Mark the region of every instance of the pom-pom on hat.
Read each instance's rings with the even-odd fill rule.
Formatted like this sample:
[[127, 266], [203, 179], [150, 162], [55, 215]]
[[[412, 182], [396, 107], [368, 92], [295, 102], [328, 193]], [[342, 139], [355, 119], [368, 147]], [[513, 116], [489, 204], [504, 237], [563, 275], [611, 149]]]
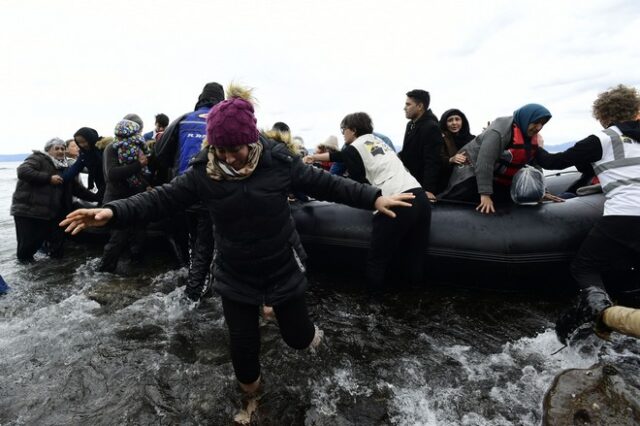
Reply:
[[229, 99], [223, 101], [214, 106], [209, 113], [206, 122], [207, 140], [209, 144], [215, 147], [228, 147], [246, 145], [257, 142], [259, 138], [259, 132], [257, 126], [257, 120], [254, 114], [254, 110], [250, 91], [236, 86], [230, 86], [228, 90]]

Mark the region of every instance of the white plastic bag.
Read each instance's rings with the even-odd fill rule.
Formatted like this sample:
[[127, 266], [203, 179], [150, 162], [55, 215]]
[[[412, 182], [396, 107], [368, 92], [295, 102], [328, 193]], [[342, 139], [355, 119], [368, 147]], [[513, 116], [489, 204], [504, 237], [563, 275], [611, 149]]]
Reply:
[[525, 166], [515, 174], [512, 181], [510, 193], [513, 202], [517, 204], [536, 204], [541, 200], [545, 193], [544, 174], [539, 170], [530, 166]]

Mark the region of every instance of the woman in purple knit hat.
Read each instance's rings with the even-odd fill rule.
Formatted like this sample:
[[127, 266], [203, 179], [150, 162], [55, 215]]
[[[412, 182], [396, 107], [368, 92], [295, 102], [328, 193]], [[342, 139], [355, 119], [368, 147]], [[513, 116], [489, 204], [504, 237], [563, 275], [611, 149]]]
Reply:
[[273, 307], [284, 341], [293, 348], [304, 349], [320, 344], [322, 333], [309, 318], [305, 298], [306, 281], [305, 270], [306, 257], [290, 213], [287, 194], [302, 191], [318, 199], [334, 201], [365, 209], [375, 210], [395, 218], [392, 208], [411, 205], [412, 194], [382, 195], [378, 188], [337, 177], [303, 163], [300, 158], [291, 154], [284, 145], [265, 138], [258, 132], [250, 91], [233, 86], [228, 89], [229, 98], [216, 105], [207, 116], [207, 146], [194, 158], [189, 169], [170, 183], [129, 198], [108, 203], [101, 209], [82, 209], [71, 212], [61, 224], [74, 234], [90, 226], [103, 226], [108, 223], [115, 227], [126, 227], [159, 220], [200, 201], [206, 206], [215, 222], [214, 289], [220, 294], [225, 318], [229, 330], [231, 358], [236, 376], [243, 391], [251, 394], [259, 389], [261, 375], [259, 357], [260, 342], [259, 325], [259, 307], [265, 304]]

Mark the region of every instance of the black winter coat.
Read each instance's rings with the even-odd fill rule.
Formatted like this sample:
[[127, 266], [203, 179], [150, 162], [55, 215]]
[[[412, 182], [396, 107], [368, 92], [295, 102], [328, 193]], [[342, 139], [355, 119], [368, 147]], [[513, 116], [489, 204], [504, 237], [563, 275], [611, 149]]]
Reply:
[[258, 164], [251, 176], [242, 180], [213, 181], [206, 173], [207, 151], [203, 150], [193, 161], [190, 168], [171, 182], [125, 200], [115, 201], [104, 206], [114, 210], [114, 226], [128, 226], [155, 221], [181, 210], [200, 200], [209, 211], [215, 224], [216, 250], [214, 260], [214, 288], [223, 296], [241, 303], [277, 305], [304, 291], [307, 283], [304, 273], [304, 261], [306, 257], [290, 213], [288, 194], [301, 191], [319, 199], [335, 201], [366, 209], [372, 209], [380, 192], [377, 188], [334, 176], [315, 167], [304, 165], [299, 157], [292, 155], [284, 144], [260, 138], [264, 148]]
[[439, 122], [431, 110], [427, 110], [416, 122], [410, 121], [407, 125], [402, 149], [398, 155], [407, 169], [418, 181], [425, 190], [435, 194], [441, 191], [440, 177], [442, 165], [441, 155], [444, 145], [444, 140], [439, 126]]
[[50, 157], [45, 153], [36, 151], [25, 160], [17, 169], [18, 181], [12, 198], [11, 215], [46, 220], [58, 220], [72, 210], [72, 195], [90, 201], [99, 201], [98, 196], [83, 186], [77, 178], [72, 178], [59, 185], [51, 185], [51, 177], [56, 174], [62, 175], [64, 169], [56, 169]]
[[138, 187], [134, 187], [126, 180], [130, 177], [142, 171], [142, 166], [140, 162], [136, 161], [132, 163], [123, 165], [119, 163], [117, 150], [112, 143], [104, 149], [103, 157], [104, 161], [103, 168], [106, 184], [105, 192], [103, 202], [106, 203], [114, 200], [126, 198], [146, 190], [149, 182], [143, 181], [143, 186]]

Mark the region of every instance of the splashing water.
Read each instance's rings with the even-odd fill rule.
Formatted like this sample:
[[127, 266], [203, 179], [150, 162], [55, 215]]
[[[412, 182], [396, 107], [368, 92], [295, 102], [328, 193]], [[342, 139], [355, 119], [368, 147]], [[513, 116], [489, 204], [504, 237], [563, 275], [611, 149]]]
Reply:
[[[405, 291], [388, 297], [383, 303], [373, 302], [360, 293], [333, 290], [341, 286], [341, 278], [310, 271], [309, 309], [326, 336], [315, 353], [291, 350], [282, 342], [276, 323], [261, 323], [264, 385], [256, 420], [260, 424], [344, 425], [357, 424], [432, 425], [538, 425], [542, 418], [542, 399], [557, 373], [567, 368], [584, 368], [601, 361], [613, 363], [639, 388], [640, 349], [634, 340], [616, 335], [610, 344], [593, 338], [551, 356], [559, 347], [551, 323], [568, 300], [555, 295], [506, 294], [439, 287]], [[170, 269], [162, 259], [150, 259], [144, 267], [124, 276], [94, 272], [102, 249], [69, 244], [64, 260], [52, 260], [39, 256], [36, 263], [22, 266], [15, 261], [14, 223], [7, 213], [15, 178], [0, 170], [0, 186], [5, 208], [0, 216], [0, 231], [5, 236], [0, 243], [1, 274], [13, 290], [0, 298], [0, 425], [46, 424], [230, 424], [242, 403], [228, 355], [228, 338], [220, 301], [215, 297], [195, 305], [181, 297], [187, 271]]]

